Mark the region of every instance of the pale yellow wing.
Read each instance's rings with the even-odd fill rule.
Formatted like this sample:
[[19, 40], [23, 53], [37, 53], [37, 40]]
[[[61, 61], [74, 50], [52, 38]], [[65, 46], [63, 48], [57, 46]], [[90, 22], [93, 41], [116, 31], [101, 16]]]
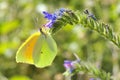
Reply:
[[[20, 46], [20, 47], [17, 52], [16, 56], [16, 60], [17, 62], [21, 62], [26, 63], [33, 64], [34, 60], [33, 62], [33, 58], [32, 55], [33, 57], [33, 52], [36, 42], [40, 36], [40, 32], [37, 32], [33, 34]], [[39, 43], [39, 45], [40, 45], [40, 44]]]

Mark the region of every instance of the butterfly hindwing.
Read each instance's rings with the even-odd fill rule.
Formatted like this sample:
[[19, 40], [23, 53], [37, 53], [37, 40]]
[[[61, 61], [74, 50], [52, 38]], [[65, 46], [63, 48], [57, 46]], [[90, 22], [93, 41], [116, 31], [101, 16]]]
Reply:
[[[51, 65], [51, 64], [53, 61], [57, 53], [57, 47], [56, 43], [53, 38], [49, 35], [44, 35], [42, 34], [38, 40], [37, 43], [38, 43], [42, 44], [41, 48], [36, 51], [35, 50], [37, 49], [34, 49], [33, 53], [34, 51], [34, 54], [37, 54], [33, 56], [34, 62], [34, 64], [38, 67], [45, 67]], [[35, 47], [37, 47], [36, 45]]]

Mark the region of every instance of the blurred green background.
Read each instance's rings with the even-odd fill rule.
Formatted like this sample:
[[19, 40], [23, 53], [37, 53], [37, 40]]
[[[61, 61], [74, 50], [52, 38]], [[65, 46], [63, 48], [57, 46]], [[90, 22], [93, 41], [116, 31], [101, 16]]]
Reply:
[[[85, 28], [79, 25], [75, 25], [74, 27], [70, 25], [67, 25], [61, 30], [53, 36], [57, 43], [58, 47], [58, 53], [52, 65], [48, 67], [42, 69], [28, 64], [16, 63], [15, 58], [16, 52], [21, 44], [33, 33], [37, 31], [39, 27], [45, 24], [47, 22], [42, 13], [42, 11], [46, 11], [51, 12], [51, 13], [60, 8], [66, 8], [74, 10], [78, 10], [82, 11], [86, 9], [88, 9], [95, 14], [95, 16], [101, 21], [110, 24], [113, 29], [115, 33], [115, 34], [120, 35], [120, 0], [0, 0], [0, 80], [64, 80], [64, 76], [62, 74], [65, 70], [63, 66], [63, 62], [65, 59], [74, 60], [73, 52], [77, 53], [81, 60], [88, 61], [94, 64], [98, 67], [106, 71], [106, 72], [110, 72], [114, 80], [120, 80], [120, 49], [115, 45], [98, 34], [98, 33]], [[78, 79], [81, 80], [88, 80], [86, 79]]]

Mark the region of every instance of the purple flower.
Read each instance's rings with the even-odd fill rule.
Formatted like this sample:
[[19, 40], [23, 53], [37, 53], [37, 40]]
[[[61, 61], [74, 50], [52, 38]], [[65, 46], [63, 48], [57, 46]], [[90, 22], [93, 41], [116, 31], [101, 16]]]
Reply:
[[66, 10], [63, 8], [62, 7], [59, 11], [59, 16], [62, 16], [63, 14]]
[[72, 61], [68, 60], [65, 60], [64, 62], [64, 66], [68, 71], [69, 69], [69, 71], [71, 74], [74, 69], [72, 63], [71, 65]]
[[95, 20], [97, 20], [94, 14], [90, 13], [88, 10], [86, 10], [83, 12], [89, 16], [87, 17], [90, 17]]
[[73, 61], [66, 60], [64, 62], [64, 66], [65, 68], [69, 68], [73, 66], [71, 64], [72, 62]]
[[72, 61], [68, 60], [65, 60], [64, 62], [64, 66], [66, 69], [67, 71], [68, 69], [71, 74], [76, 67], [76, 63], [77, 64], [81, 61], [79, 60]]
[[54, 21], [51, 20], [43, 26], [51, 28], [54, 22]]
[[94, 78], [90, 78], [89, 80], [94, 80]]
[[57, 15], [55, 14], [51, 14], [47, 12], [43, 11], [44, 16], [45, 14], [45, 18], [47, 18], [49, 20], [56, 20], [57, 19]]
[[49, 22], [45, 24], [45, 27], [51, 28], [52, 26], [59, 17], [60, 19], [66, 10], [63, 8], [62, 8], [53, 13], [52, 14], [45, 11], [43, 11], [44, 17], [48, 19], [49, 21]]

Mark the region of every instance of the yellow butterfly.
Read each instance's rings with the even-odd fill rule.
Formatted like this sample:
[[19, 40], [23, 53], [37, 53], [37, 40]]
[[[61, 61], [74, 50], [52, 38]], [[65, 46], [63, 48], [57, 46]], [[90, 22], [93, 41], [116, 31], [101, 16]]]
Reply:
[[57, 47], [56, 43], [53, 38], [52, 38], [50, 34], [46, 34], [42, 31], [41, 30], [38, 32], [36, 32], [29, 37], [20, 47], [17, 52], [16, 57], [16, 61], [19, 62], [31, 64], [35, 65], [37, 67], [42, 67], [40, 68], [45, 67], [51, 65], [51, 64], [53, 61], [57, 53]]

